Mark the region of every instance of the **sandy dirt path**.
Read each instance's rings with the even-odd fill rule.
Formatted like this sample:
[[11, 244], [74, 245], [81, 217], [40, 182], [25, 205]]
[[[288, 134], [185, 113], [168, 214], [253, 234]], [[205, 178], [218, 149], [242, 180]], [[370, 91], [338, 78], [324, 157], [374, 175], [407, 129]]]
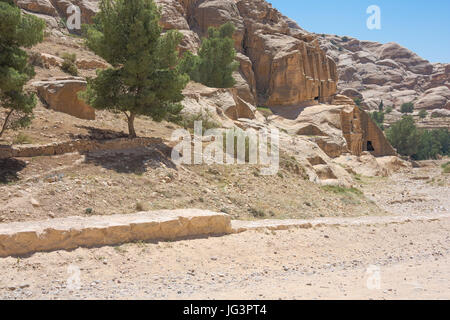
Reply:
[[216, 238], [187, 240], [165, 243], [136, 243], [119, 246], [88, 249], [81, 248], [71, 252], [59, 251], [48, 253], [38, 253], [24, 259], [10, 258], [0, 259], [0, 299], [83, 299], [87, 298], [116, 299], [311, 299], [395, 299], [450, 298], [450, 217], [434, 220], [372, 225], [348, 226], [328, 226], [281, 231], [252, 231]]

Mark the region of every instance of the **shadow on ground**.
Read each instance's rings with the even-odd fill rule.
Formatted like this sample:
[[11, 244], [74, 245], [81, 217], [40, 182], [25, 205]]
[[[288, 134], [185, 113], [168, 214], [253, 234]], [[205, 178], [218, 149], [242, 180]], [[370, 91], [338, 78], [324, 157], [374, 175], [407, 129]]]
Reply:
[[6, 184], [12, 182], [18, 181], [19, 179], [18, 173], [23, 170], [26, 166], [26, 164], [24, 161], [13, 158], [8, 158], [6, 159], [0, 159], [0, 184]]
[[71, 139], [96, 140], [106, 140], [122, 138], [128, 138], [128, 134], [124, 133], [123, 131], [119, 132], [112, 130], [105, 129], [101, 129], [93, 127], [80, 125], [76, 125], [77, 128], [83, 129], [88, 131], [88, 133], [86, 134], [72, 134], [70, 135]]
[[88, 152], [84, 153], [85, 157], [85, 163], [95, 164], [109, 170], [113, 170], [119, 173], [126, 173], [143, 174], [149, 169], [155, 169], [161, 167], [176, 169], [176, 165], [172, 162], [171, 157], [172, 148], [162, 143], [152, 144], [146, 147], [142, 147], [129, 149], [102, 151]]

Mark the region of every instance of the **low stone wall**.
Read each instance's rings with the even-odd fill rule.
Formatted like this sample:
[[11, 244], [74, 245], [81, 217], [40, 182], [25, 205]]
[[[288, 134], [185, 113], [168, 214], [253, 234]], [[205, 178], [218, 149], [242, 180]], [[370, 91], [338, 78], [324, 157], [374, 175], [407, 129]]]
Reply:
[[156, 144], [164, 142], [159, 138], [147, 138], [144, 137], [140, 138], [136, 138], [132, 139], [128, 138], [122, 138], [107, 140], [78, 140], [59, 142], [43, 145], [28, 145], [6, 146], [0, 146], [0, 159], [20, 157], [27, 157], [46, 156], [59, 155], [74, 152], [85, 152], [101, 150], [114, 150], [127, 149], [147, 146], [151, 144]]
[[231, 220], [229, 216], [225, 214], [195, 209], [183, 209], [181, 210], [168, 210], [122, 215], [63, 218], [43, 221], [0, 224], [0, 257], [19, 256], [39, 252], [58, 250], [71, 250], [81, 247], [95, 247], [141, 241], [171, 240], [194, 237], [201, 237], [226, 234], [232, 233]]

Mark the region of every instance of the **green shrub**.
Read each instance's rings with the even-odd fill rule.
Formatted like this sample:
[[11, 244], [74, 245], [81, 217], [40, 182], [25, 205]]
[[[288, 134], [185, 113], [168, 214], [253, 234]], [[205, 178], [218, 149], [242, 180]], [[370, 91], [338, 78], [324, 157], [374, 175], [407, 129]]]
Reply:
[[427, 111], [422, 109], [423, 110], [420, 110], [419, 114], [418, 114], [421, 119], [427, 118], [425, 117], [428, 115]]
[[431, 118], [436, 119], [434, 118], [439, 118], [442, 116], [438, 113], [436, 112], [431, 114]]
[[416, 160], [436, 159], [438, 155], [450, 155], [450, 133], [448, 129], [436, 129], [432, 130], [418, 129], [415, 124], [412, 116], [404, 116], [402, 119], [391, 126], [386, 133], [387, 138], [393, 147], [396, 148], [399, 154], [410, 157]]
[[403, 118], [395, 123], [387, 130], [386, 135], [387, 138], [393, 147], [398, 150], [396, 151], [402, 155], [409, 156], [416, 154], [418, 150], [418, 146], [420, 135], [415, 125], [414, 120], [411, 116], [404, 116]]
[[356, 188], [345, 188], [340, 186], [327, 185], [320, 188], [325, 191], [330, 192], [337, 194], [352, 194], [360, 196], [364, 195], [363, 194], [363, 192]]
[[[250, 138], [246, 133], [246, 132], [239, 128], [233, 128], [233, 131], [227, 131], [228, 133], [233, 135], [234, 139], [233, 146], [233, 150], [229, 150], [234, 153], [230, 155], [236, 158], [238, 155], [238, 141], [240, 141], [244, 140], [245, 160], [245, 162], [249, 162], [250, 154]], [[225, 131], [223, 134], [223, 151], [225, 154], [228, 153], [227, 142], [227, 134]], [[256, 140], [255, 143], [256, 147], [258, 147], [257, 142]], [[268, 149], [270, 149], [270, 143], [268, 143]]]
[[252, 207], [247, 210], [256, 218], [262, 218], [266, 216], [265, 212], [264, 211], [264, 210], [257, 208]]
[[385, 111], [386, 114], [390, 114], [393, 110], [393, 107], [392, 106], [388, 106]]
[[450, 173], [450, 162], [448, 162], [442, 165], [443, 173], [448, 174]]
[[258, 109], [257, 110], [261, 112], [263, 116], [267, 119], [269, 116], [273, 115], [273, 113], [270, 108], [261, 106], [260, 106], [256, 108]]
[[38, 52], [31, 52], [28, 57], [29, 61], [30, 64], [34, 66], [41, 67], [43, 68], [44, 67], [44, 63], [41, 54]]
[[15, 138], [13, 141], [13, 144], [29, 144], [33, 143], [33, 142], [32, 138], [27, 135], [23, 133], [19, 133]]
[[370, 116], [374, 121], [377, 125], [379, 127], [383, 130], [384, 130], [384, 121], [385, 115], [383, 111], [375, 111], [369, 114]]
[[186, 114], [181, 116], [179, 120], [175, 122], [185, 129], [194, 130], [194, 125], [196, 121], [202, 121], [202, 133], [205, 133], [207, 130], [221, 127], [220, 123], [216, 122], [213, 118], [211, 114], [208, 110], [202, 110], [198, 112], [193, 114]]
[[405, 113], [403, 114], [409, 113], [413, 113], [414, 109], [414, 104], [411, 102], [406, 103], [402, 104], [400, 109], [401, 113]]
[[77, 76], [78, 75], [78, 71], [75, 61], [76, 63], [76, 54], [63, 53], [65, 54], [62, 55], [63, 60], [63, 64], [62, 62], [61, 68], [64, 72], [68, 73], [73, 76]]

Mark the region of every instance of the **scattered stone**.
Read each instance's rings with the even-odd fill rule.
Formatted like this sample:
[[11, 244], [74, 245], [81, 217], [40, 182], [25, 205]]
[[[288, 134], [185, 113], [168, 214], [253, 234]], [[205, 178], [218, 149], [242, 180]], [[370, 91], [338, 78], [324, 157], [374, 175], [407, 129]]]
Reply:
[[34, 198], [31, 198], [30, 200], [30, 204], [31, 203], [33, 207], [39, 207], [41, 206], [39, 202], [39, 201]]

